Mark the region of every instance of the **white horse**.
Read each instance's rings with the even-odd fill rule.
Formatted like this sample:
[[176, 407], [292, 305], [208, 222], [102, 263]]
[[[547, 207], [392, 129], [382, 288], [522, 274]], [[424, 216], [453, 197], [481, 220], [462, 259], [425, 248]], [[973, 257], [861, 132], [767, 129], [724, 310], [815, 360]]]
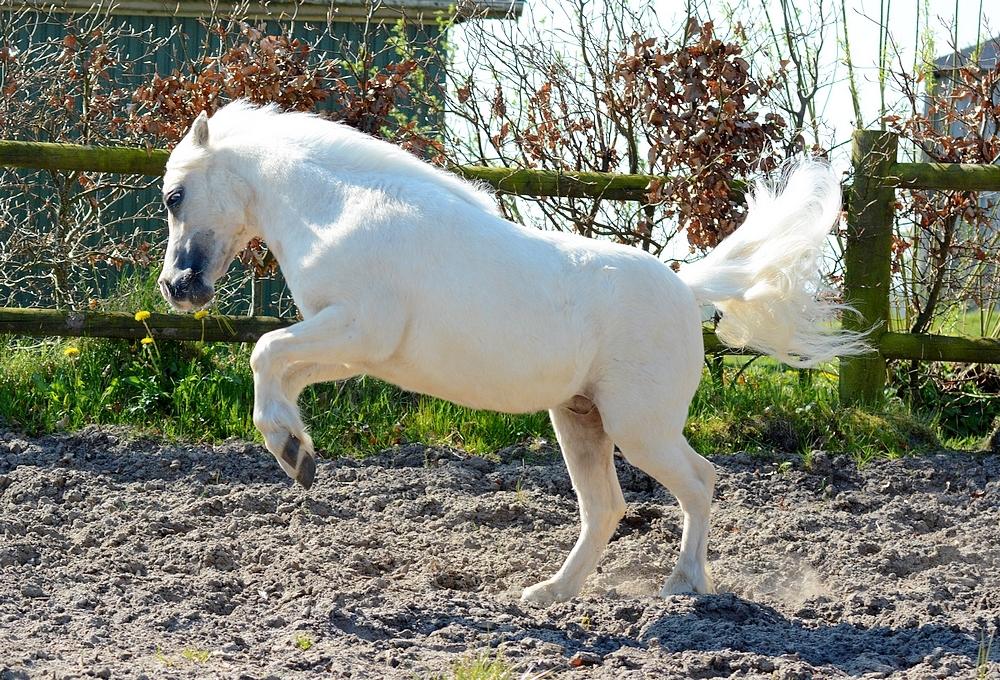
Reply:
[[792, 364], [805, 365], [864, 350], [859, 336], [828, 330], [836, 306], [815, 300], [818, 252], [840, 212], [840, 184], [828, 166], [812, 160], [799, 163], [779, 195], [759, 186], [744, 225], [698, 264], [685, 266], [679, 275], [652, 256], [634, 248], [520, 226], [500, 217], [490, 196], [477, 187], [420, 161], [397, 147], [321, 118], [236, 102], [209, 119], [203, 112], [169, 158], [164, 179], [164, 200], [169, 212], [169, 240], [160, 284], [163, 295], [178, 310], [191, 310], [210, 302], [216, 281], [251, 237], [263, 237], [276, 256], [304, 321], [263, 335], [251, 355], [255, 392], [254, 423], [285, 473], [309, 489], [315, 473], [313, 444], [300, 416], [296, 400], [306, 385], [369, 374], [399, 386], [475, 408], [517, 413], [548, 409], [580, 504], [582, 535], [556, 575], [523, 591], [523, 600], [546, 603], [574, 597], [596, 565], [626, 508], [612, 459], [616, 443], [627, 460], [665, 485], [679, 501], [685, 518], [679, 558], [661, 593], [714, 592], [706, 560], [710, 507], [716, 475], [712, 465], [690, 448], [681, 431], [702, 372], [703, 344], [699, 303], [713, 302], [724, 314], [717, 334], [730, 345], [754, 347]]

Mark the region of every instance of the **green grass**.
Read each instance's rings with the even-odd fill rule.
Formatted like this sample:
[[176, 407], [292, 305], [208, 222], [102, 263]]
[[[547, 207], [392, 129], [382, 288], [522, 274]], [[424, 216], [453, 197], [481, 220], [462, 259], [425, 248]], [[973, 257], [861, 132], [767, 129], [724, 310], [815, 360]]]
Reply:
[[[252, 423], [253, 381], [249, 366], [250, 345], [179, 343], [158, 340], [159, 355], [136, 341], [92, 339], [31, 341], [0, 337], [0, 419], [31, 433], [76, 429], [92, 423], [130, 425], [150, 434], [195, 441], [218, 441], [232, 436], [260, 441]], [[363, 456], [399, 443], [415, 441], [459, 447], [475, 453], [488, 453], [502, 447], [552, 435], [545, 414], [511, 415], [473, 411], [442, 401], [412, 394], [371, 378], [359, 378], [336, 384], [313, 385], [302, 397], [303, 412], [318, 446], [336, 455]], [[69, 347], [79, 350], [77, 356], [65, 356]]]
[[693, 447], [702, 453], [742, 450], [805, 453], [815, 449], [849, 453], [862, 462], [881, 456], [897, 456], [938, 446], [953, 439], [935, 422], [932, 414], [914, 413], [899, 400], [891, 400], [877, 409], [844, 408], [839, 403], [837, 378], [832, 372], [823, 370], [803, 372], [790, 370], [769, 359], [758, 359], [745, 366], [748, 360], [743, 358], [727, 358], [722, 381], [705, 376], [692, 404], [686, 433]]
[[187, 648], [181, 651], [181, 655], [185, 660], [197, 663], [206, 663], [209, 659], [212, 653], [208, 650]]
[[[236, 437], [260, 441], [252, 423], [253, 383], [249, 365], [250, 345], [157, 342], [159, 355], [136, 341], [93, 339], [29, 340], [0, 337], [0, 418], [17, 428], [36, 433], [76, 429], [92, 423], [129, 425], [150, 434], [179, 439], [210, 442]], [[805, 375], [784, 369], [773, 362], [759, 361], [744, 369], [741, 360], [727, 361], [721, 382], [707, 373], [692, 405], [687, 434], [694, 448], [707, 455], [742, 450], [805, 453], [813, 449], [849, 452], [861, 461], [880, 456], [895, 456], [948, 443], [979, 441], [984, 433], [950, 431], [933, 415], [914, 415], [898, 400], [874, 411], [840, 407], [835, 376], [817, 370]], [[506, 446], [554, 439], [546, 414], [511, 415], [472, 410], [432, 398], [408, 393], [373, 378], [358, 378], [340, 383], [311, 386], [302, 397], [303, 412], [319, 448], [333, 455], [364, 456], [399, 443], [412, 442], [459, 447], [477, 454], [488, 454]], [[78, 356], [66, 356], [66, 348], [78, 348]], [[987, 413], [976, 421], [980, 425], [991, 421]]]
[[168, 655], [159, 648], [154, 651], [154, 659], [160, 663], [168, 667], [173, 667], [184, 663], [203, 664], [208, 662], [212, 653], [208, 650], [192, 648], [184, 648], [180, 653], [180, 659]]
[[453, 680], [512, 680], [515, 676], [514, 670], [499, 653], [494, 656], [482, 654], [478, 656], [460, 661], [455, 664], [452, 676]]
[[[212, 442], [234, 437], [261, 441], [252, 423], [253, 382], [248, 363], [252, 345], [184, 343], [158, 340], [154, 346], [144, 346], [137, 341], [98, 339], [22, 339], [0, 335], [0, 419], [31, 433], [76, 429], [89, 424], [130, 425], [146, 433], [179, 439]], [[358, 378], [338, 384], [314, 385], [305, 391], [300, 403], [317, 445], [334, 455], [363, 456], [406, 441], [460, 447], [475, 453], [488, 453], [509, 445], [553, 435], [545, 414], [511, 415], [472, 411], [443, 401], [412, 394], [371, 378]], [[100, 304], [106, 311], [168, 311], [156, 288], [156, 272], [122, 281], [118, 292]], [[66, 356], [69, 348], [78, 351], [74, 356]]]
[[[89, 424], [128, 425], [146, 433], [184, 440], [215, 442], [231, 437], [261, 441], [252, 423], [253, 383], [249, 365], [250, 345], [185, 343], [158, 340], [154, 348], [135, 341], [95, 339], [28, 339], [0, 336], [0, 419], [31, 434], [76, 429]], [[873, 411], [840, 407], [835, 374], [827, 371], [792, 372], [772, 360], [729, 357], [723, 363], [722, 375], [706, 372], [691, 408], [686, 434], [694, 447], [705, 455], [741, 451], [807, 453], [815, 448], [850, 453], [862, 462], [875, 457], [900, 455], [944, 445], [973, 446], [981, 441], [1000, 412], [1000, 400], [928, 393], [913, 410], [898, 398]], [[472, 410], [439, 400], [409, 393], [375, 379], [363, 378], [308, 387], [301, 400], [304, 415], [319, 449], [332, 455], [363, 456], [406, 441], [452, 446], [487, 455], [507, 446], [555, 440], [546, 414], [511, 415]], [[124, 283], [121, 292], [103, 304], [103, 308], [130, 312], [163, 310], [153, 275]], [[79, 353], [68, 357], [70, 347]]]
[[991, 634], [988, 639], [984, 630], [981, 637], [977, 658], [977, 665], [976, 676], [977, 680], [987, 680], [990, 676], [990, 666], [994, 636]]

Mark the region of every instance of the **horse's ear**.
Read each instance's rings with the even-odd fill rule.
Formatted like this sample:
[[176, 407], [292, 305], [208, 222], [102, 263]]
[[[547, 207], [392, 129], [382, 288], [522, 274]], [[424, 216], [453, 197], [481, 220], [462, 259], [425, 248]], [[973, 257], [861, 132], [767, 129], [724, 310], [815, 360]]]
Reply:
[[203, 110], [197, 117], [192, 125], [190, 133], [194, 146], [207, 147], [209, 138], [208, 119], [207, 113]]

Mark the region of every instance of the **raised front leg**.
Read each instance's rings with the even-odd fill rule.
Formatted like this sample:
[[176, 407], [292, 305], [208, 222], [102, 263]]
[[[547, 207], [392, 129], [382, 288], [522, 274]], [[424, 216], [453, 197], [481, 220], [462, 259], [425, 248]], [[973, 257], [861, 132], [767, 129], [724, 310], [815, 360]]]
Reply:
[[292, 403], [297, 403], [302, 391], [311, 384], [340, 381], [353, 377], [358, 373], [345, 365], [315, 363], [311, 362], [303, 362], [289, 366], [282, 377], [284, 392]]
[[364, 363], [372, 347], [368, 340], [369, 336], [351, 310], [343, 305], [335, 305], [324, 309], [315, 316], [288, 328], [269, 332], [260, 338], [251, 356], [251, 366], [254, 374], [255, 402], [253, 416], [254, 424], [264, 437], [265, 445], [288, 475], [307, 489], [312, 485], [315, 476], [314, 445], [302, 421], [296, 402], [301, 390], [309, 383], [347, 378], [354, 374], [346, 365]]

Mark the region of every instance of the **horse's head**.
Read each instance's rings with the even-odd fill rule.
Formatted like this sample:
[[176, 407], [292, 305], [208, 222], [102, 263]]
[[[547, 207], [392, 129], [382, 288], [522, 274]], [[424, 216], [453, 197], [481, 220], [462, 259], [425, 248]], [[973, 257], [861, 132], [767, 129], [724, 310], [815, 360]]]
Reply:
[[169, 237], [162, 273], [158, 281], [161, 293], [174, 309], [185, 311], [202, 307], [209, 303], [215, 292], [215, 283], [226, 271], [235, 254], [244, 246], [252, 235], [248, 232], [247, 208], [251, 197], [248, 185], [235, 172], [231, 154], [210, 145], [208, 117], [203, 111], [193, 123], [188, 133], [172, 152], [167, 163], [163, 187], [163, 199], [168, 212]]

